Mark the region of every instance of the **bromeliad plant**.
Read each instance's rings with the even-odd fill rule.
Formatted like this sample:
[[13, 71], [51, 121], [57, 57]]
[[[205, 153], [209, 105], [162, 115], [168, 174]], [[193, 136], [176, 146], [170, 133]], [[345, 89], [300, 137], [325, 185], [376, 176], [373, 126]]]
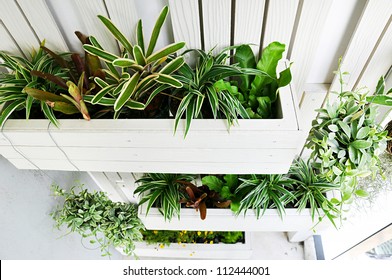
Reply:
[[64, 202], [55, 209], [51, 214], [56, 223], [56, 228], [60, 229], [64, 224], [73, 232], [77, 232], [84, 238], [89, 238], [91, 244], [98, 244], [103, 256], [107, 256], [111, 254], [109, 250], [109, 246], [121, 247], [126, 254], [132, 255], [135, 248], [134, 242], [138, 241], [142, 241], [143, 237], [141, 231], [145, 229], [143, 224], [137, 216], [137, 211], [135, 205], [116, 202], [111, 201], [104, 192], [89, 192], [81, 186], [73, 187], [67, 191], [56, 186], [52, 186], [54, 196], [64, 198]]
[[90, 39], [91, 44], [85, 44], [83, 47], [86, 52], [96, 56], [104, 61], [108, 69], [104, 70], [106, 74], [106, 80], [96, 77], [95, 81], [101, 89], [97, 94], [86, 96], [86, 101], [95, 104], [113, 107], [115, 113], [114, 117], [117, 118], [125, 107], [136, 110], [144, 110], [158, 94], [166, 94], [162, 92], [170, 87], [178, 88], [182, 87], [182, 83], [178, 79], [174, 78], [172, 74], [183, 65], [185, 59], [181, 56], [175, 57], [175, 53], [185, 46], [184, 42], [174, 43], [154, 52], [160, 32], [169, 11], [168, 7], [164, 7], [159, 16], [153, 29], [149, 44], [145, 48], [142, 22], [140, 19], [137, 26], [137, 41], [135, 44], [131, 43], [121, 31], [115, 26], [111, 20], [103, 16], [97, 16], [116, 39], [122, 48], [120, 56], [111, 53], [103, 49], [97, 40], [91, 36]]

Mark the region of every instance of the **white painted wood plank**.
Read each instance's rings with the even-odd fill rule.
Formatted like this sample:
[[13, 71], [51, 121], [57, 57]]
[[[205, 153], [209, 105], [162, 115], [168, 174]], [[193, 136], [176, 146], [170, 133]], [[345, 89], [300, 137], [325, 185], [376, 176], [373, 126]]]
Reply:
[[[1, 51], [5, 51], [10, 54], [15, 55], [22, 56], [22, 54], [19, 49], [17, 43], [16, 45], [12, 38], [7, 31], [4, 25], [0, 23], [0, 39], [1, 37], [0, 44], [0, 49]], [[1, 58], [0, 60], [1, 62]]]
[[201, 49], [201, 43], [200, 24], [199, 11], [198, 0], [184, 0], [180, 1], [176, 0], [169, 0], [171, 19], [172, 20], [173, 32], [175, 42], [179, 42], [182, 41], [186, 42], [186, 49], [194, 48]]
[[104, 49], [110, 52], [117, 54], [119, 53], [119, 49], [118, 45], [113, 36], [107, 29], [102, 22], [98, 19], [97, 15], [102, 15], [108, 17], [103, 0], [88, 0], [84, 1], [76, 0], [72, 0], [77, 7], [86, 28], [79, 30], [87, 35], [91, 35], [97, 38], [98, 42], [101, 44]]
[[104, 174], [113, 185], [114, 185], [118, 184], [116, 183], [122, 181], [122, 179], [117, 172], [105, 172]]
[[[122, 147], [127, 148], [131, 147], [138, 148], [151, 148], [159, 144], [159, 148], [197, 148], [207, 144], [211, 148], [222, 148], [222, 146], [227, 146], [231, 148], [243, 148], [245, 140], [247, 144], [247, 148], [257, 148], [261, 147], [270, 148], [276, 147], [285, 148], [294, 148], [293, 138], [289, 139], [286, 135], [291, 134], [286, 131], [279, 132], [275, 131], [266, 131], [265, 133], [255, 132], [239, 133], [223, 131], [212, 135], [210, 131], [201, 131], [190, 134], [185, 140], [181, 134], [174, 136], [171, 130], [167, 132], [153, 131], [140, 133], [128, 131], [121, 132], [115, 131], [111, 132], [77, 132], [77, 131], [66, 133], [52, 133], [52, 135], [59, 146], [66, 147]], [[24, 144], [29, 145], [28, 140], [24, 140]], [[297, 137], [294, 133], [293, 137]]]
[[2, 0], [1, 5], [0, 14], [0, 18], [4, 25], [12, 35], [15, 40], [25, 55], [28, 56], [33, 48], [35, 49], [39, 46], [39, 42], [22, 13], [21, 12], [14, 0]]
[[[253, 163], [262, 162], [277, 163], [285, 160], [293, 149], [282, 149], [278, 148], [274, 149], [250, 149], [246, 148], [232, 149], [228, 148], [214, 149], [201, 147], [190, 149], [178, 149], [174, 148], [164, 149], [159, 147], [143, 148], [92, 148], [86, 147], [82, 148], [76, 147], [63, 147], [63, 149], [71, 161], [83, 160], [100, 161], [121, 161], [144, 162], [157, 162], [167, 160], [167, 162], [205, 162], [207, 158], [209, 162], [214, 163], [239, 162], [246, 162]], [[37, 148], [29, 147], [26, 149], [20, 148], [28, 157], [35, 158], [57, 158], [61, 154], [45, 155], [41, 155], [39, 151], [42, 147]], [[118, 179], [111, 177], [117, 181]], [[45, 147], [45, 150], [50, 149]], [[214, 156], [210, 157], [212, 153]]]
[[114, 23], [130, 41], [132, 43], [136, 43], [136, 31], [137, 23], [139, 19], [136, 8], [135, 0], [105, 0], [106, 6], [108, 10], [111, 19]]
[[283, 57], [286, 57], [287, 51], [289, 47], [298, 6], [298, 0], [273, 0], [269, 1], [267, 17], [266, 21], [265, 32], [263, 36], [262, 48], [266, 47], [270, 42], [278, 41], [286, 45], [286, 51]]
[[134, 194], [134, 191], [136, 190], [135, 179], [135, 175], [129, 172], [120, 172], [119, 174], [122, 179], [123, 184], [121, 188], [124, 194], [128, 199], [131, 203], [137, 203], [140, 201], [139, 200], [138, 196]]
[[102, 191], [107, 193], [108, 196], [112, 201], [117, 202], [127, 202], [127, 199], [123, 197], [123, 196], [107, 177], [103, 172], [87, 172], [90, 176]]
[[[283, 174], [287, 173], [291, 165], [291, 160], [284, 163], [260, 163], [251, 165], [248, 163], [220, 163], [218, 164], [209, 162], [199, 163], [170, 162], [170, 164], [166, 161], [153, 164], [149, 162], [144, 163], [142, 162], [132, 162], [96, 161], [90, 161], [74, 160], [73, 162], [78, 168], [81, 171], [130, 172], [130, 170], [133, 172], [168, 173], [179, 173], [202, 174]], [[293, 158], [297, 151], [293, 150], [294, 151], [286, 156]], [[35, 163], [39, 163], [39, 160], [35, 160]]]
[[41, 41], [46, 40], [45, 46], [56, 52], [64, 52], [69, 51], [66, 43], [52, 15], [49, 10], [45, 0], [17, 0], [17, 2], [23, 11], [24, 14], [40, 40]]
[[206, 52], [214, 48], [215, 48], [213, 53], [215, 54], [221, 51], [225, 47], [230, 46], [231, 30], [231, 0], [202, 0], [203, 21], [204, 39], [204, 45]]
[[262, 29], [264, 12], [265, 0], [236, 0], [235, 12], [234, 35], [234, 45], [245, 44], [253, 44], [251, 47], [255, 55], [258, 56], [259, 48], [260, 50], [259, 44], [260, 45]]
[[370, 62], [366, 66], [358, 81], [354, 87], [360, 88], [366, 86], [370, 90], [370, 94], [374, 92], [378, 81], [381, 76], [385, 76], [392, 64], [392, 25], [391, 23], [392, 15], [388, 23], [388, 26], [372, 56]]
[[311, 68], [313, 59], [317, 48], [320, 37], [332, 3], [330, 0], [320, 0], [318, 1], [303, 1], [303, 4], [300, 18], [294, 42], [289, 60], [294, 62], [292, 68], [293, 80], [293, 84], [299, 100], [303, 93], [305, 82]]
[[[342, 70], [350, 73], [351, 74], [345, 77], [346, 87], [347, 90], [352, 90], [357, 81], [357, 80], [365, 66], [367, 61], [380, 37], [383, 30], [391, 17], [392, 11], [392, 2], [389, 0], [382, 0], [374, 1], [368, 0], [345, 54], [344, 54], [341, 66]], [[331, 86], [331, 90], [334, 91], [338, 90], [340, 86], [338, 77], [335, 76]]]

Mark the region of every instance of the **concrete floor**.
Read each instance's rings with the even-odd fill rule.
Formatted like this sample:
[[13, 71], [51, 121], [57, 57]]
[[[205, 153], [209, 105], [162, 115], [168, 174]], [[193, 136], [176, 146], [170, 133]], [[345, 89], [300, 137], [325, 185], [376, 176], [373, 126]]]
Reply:
[[[98, 189], [86, 172], [73, 172], [18, 170], [0, 155], [0, 259], [6, 260], [29, 259], [59, 260], [70, 259], [88, 259], [93, 260], [108, 259], [102, 256], [99, 250], [85, 249], [81, 243], [81, 237], [77, 234], [71, 234], [61, 237], [68, 232], [65, 228], [62, 233], [53, 227], [54, 223], [49, 214], [56, 207], [56, 200], [51, 196], [50, 189], [51, 184], [55, 183], [64, 188], [68, 188], [75, 184], [83, 183], [87, 187], [91, 189]], [[254, 247], [252, 259], [281, 260], [304, 259], [304, 252], [303, 245], [299, 243], [289, 243], [285, 233], [260, 233], [253, 234], [253, 241]], [[113, 249], [111, 259], [123, 259], [122, 255]]]

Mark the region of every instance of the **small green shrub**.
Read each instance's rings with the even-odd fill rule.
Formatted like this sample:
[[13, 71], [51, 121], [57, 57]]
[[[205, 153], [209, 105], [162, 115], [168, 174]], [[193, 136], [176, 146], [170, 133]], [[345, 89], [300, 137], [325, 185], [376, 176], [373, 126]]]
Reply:
[[91, 238], [90, 243], [98, 243], [102, 253], [102, 257], [110, 255], [109, 246], [121, 247], [126, 254], [132, 255], [135, 248], [134, 242], [142, 240], [141, 230], [144, 230], [144, 226], [137, 216], [137, 211], [135, 205], [117, 202], [113, 202], [102, 192], [89, 192], [81, 186], [73, 187], [68, 191], [62, 189], [58, 186], [52, 186], [54, 196], [64, 198], [64, 202], [58, 206], [51, 214], [56, 223], [56, 228], [60, 229], [64, 224], [72, 232], [77, 232], [84, 238]]

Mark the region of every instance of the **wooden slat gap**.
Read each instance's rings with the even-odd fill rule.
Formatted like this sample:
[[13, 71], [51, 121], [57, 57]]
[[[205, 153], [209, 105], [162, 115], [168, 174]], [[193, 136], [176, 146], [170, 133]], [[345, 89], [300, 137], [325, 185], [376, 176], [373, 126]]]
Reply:
[[266, 31], [268, 15], [269, 6], [270, 0], [265, 0], [264, 11], [262, 26], [261, 34], [260, 38], [260, 42], [258, 59], [260, 59], [261, 58], [262, 52], [265, 46], [264, 45], [264, 40]]
[[31, 30], [33, 34], [39, 43], [41, 43], [41, 41], [35, 30], [28, 19], [25, 13], [18, 2], [18, 0], [14, 0], [15, 3], [21, 14], [25, 20], [27, 24]]
[[[27, 59], [27, 58], [25, 54], [22, 50], [21, 48], [12, 34], [7, 27], [4, 22], [0, 19], [0, 26], [1, 24], [4, 28], [4, 29], [10, 38], [13, 42], [14, 44], [25, 59]], [[2, 39], [4, 39], [3, 37]]]
[[204, 50], [205, 50], [205, 46], [204, 31], [203, 11], [203, 7], [202, 0], [198, 0], [199, 12], [200, 31], [201, 49]]
[[297, 11], [293, 26], [293, 29], [291, 33], [290, 41], [287, 51], [287, 58], [290, 62], [291, 59], [292, 51], [294, 47], [296, 37], [300, 20], [301, 19], [302, 11], [304, 3], [304, 0], [299, 0]]

